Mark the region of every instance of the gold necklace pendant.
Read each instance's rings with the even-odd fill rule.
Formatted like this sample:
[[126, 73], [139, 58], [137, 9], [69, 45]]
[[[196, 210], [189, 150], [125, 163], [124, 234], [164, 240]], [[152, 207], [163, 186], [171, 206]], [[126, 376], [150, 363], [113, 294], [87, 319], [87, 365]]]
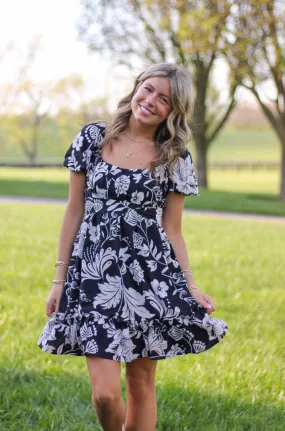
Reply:
[[133, 152], [126, 151], [128, 152], [125, 153], [125, 157], [128, 158], [132, 155], [142, 151], [146, 149], [144, 148], [141, 149]]
[[[125, 154], [124, 153], [125, 158], [130, 158], [130, 156], [137, 153], [142, 151], [146, 149], [146, 146], [148, 149], [148, 147], [147, 143], [144, 147], [139, 150], [133, 152], [129, 152], [128, 149]], [[137, 142], [141, 143], [145, 143], [147, 142], [149, 143], [154, 141], [150, 140], [143, 140], [143, 141], [133, 138], [125, 131], [126, 136], [130, 139]]]

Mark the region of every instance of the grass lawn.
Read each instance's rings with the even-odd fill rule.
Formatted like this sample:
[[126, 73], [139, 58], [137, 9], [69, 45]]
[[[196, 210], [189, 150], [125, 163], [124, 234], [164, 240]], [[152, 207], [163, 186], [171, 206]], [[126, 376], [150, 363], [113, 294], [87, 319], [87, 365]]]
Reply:
[[280, 144], [274, 132], [271, 128], [251, 129], [243, 129], [225, 128], [210, 147], [209, 152], [209, 162], [236, 161], [272, 161], [279, 162], [281, 157], [280, 148]]
[[[212, 169], [209, 173], [209, 179], [210, 189], [206, 191], [202, 190], [200, 197], [188, 197], [184, 205], [188, 208], [211, 210], [266, 214], [270, 214], [280, 216], [285, 216], [285, 202], [277, 201], [279, 174], [277, 170], [264, 171], [234, 170], [220, 170]], [[68, 192], [68, 183], [69, 175], [68, 170], [63, 168], [53, 169], [32, 169], [0, 168], [0, 195], [28, 196], [56, 198], [67, 198]]]
[[[285, 364], [284, 360], [285, 340], [283, 335], [285, 322], [284, 311], [284, 285], [285, 273], [284, 258], [285, 226], [278, 224], [197, 218], [185, 215], [183, 229], [197, 283], [205, 291], [214, 297], [217, 307], [216, 315], [229, 323], [229, 333], [219, 345], [199, 355], [191, 355], [159, 362], [157, 375], [158, 417], [157, 431], [284, 431], [285, 411]], [[0, 254], [0, 265], [2, 269], [0, 284], [1, 306], [0, 327], [1, 341], [0, 370], [1, 391], [0, 398], [0, 431], [89, 431], [99, 430], [90, 403], [90, 391], [84, 358], [54, 356], [43, 353], [36, 345], [36, 341], [47, 319], [44, 313], [44, 304], [54, 273], [54, 262], [56, 258], [57, 238], [64, 207], [58, 205], [0, 204], [1, 218], [0, 232], [2, 243]]]

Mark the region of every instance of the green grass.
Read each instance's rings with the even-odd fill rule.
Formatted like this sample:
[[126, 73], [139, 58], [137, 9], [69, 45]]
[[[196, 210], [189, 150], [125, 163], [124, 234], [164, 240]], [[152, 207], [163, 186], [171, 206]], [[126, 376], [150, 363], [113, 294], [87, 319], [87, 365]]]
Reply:
[[[209, 190], [205, 191], [201, 189], [201, 195], [198, 197], [190, 197], [186, 199], [185, 207], [190, 208], [221, 211], [243, 212], [247, 213], [268, 214], [279, 216], [285, 216], [285, 202], [281, 202], [277, 200], [279, 175], [278, 170], [262, 171], [253, 171], [219, 170], [213, 169], [209, 171]], [[56, 198], [66, 199], [68, 195], [68, 186], [69, 174], [68, 170], [63, 168], [51, 169], [0, 168], [0, 195], [26, 196]]]
[[280, 144], [274, 132], [271, 128], [251, 129], [241, 129], [225, 128], [218, 137], [209, 150], [209, 162], [236, 161], [280, 161]]
[[[157, 375], [158, 417], [157, 431], [283, 431], [285, 416], [284, 401], [285, 373], [284, 352], [285, 348], [284, 329], [285, 322], [284, 309], [285, 294], [284, 289], [285, 270], [284, 261], [285, 226], [278, 224], [210, 219], [201, 219], [191, 216], [185, 216], [183, 225], [184, 233], [196, 281], [200, 288], [213, 296], [217, 306], [216, 315], [228, 322], [230, 329], [225, 339], [216, 347], [199, 355], [191, 355], [159, 362]], [[2, 246], [0, 252], [0, 265], [2, 269], [0, 284], [1, 305], [0, 328], [1, 339], [0, 372], [0, 423], [1, 431], [89, 431], [99, 430], [90, 403], [90, 390], [84, 358], [54, 356], [43, 353], [36, 345], [36, 341], [47, 319], [44, 312], [45, 301], [54, 272], [58, 234], [64, 206], [51, 205], [0, 204], [2, 218], [0, 228]]]

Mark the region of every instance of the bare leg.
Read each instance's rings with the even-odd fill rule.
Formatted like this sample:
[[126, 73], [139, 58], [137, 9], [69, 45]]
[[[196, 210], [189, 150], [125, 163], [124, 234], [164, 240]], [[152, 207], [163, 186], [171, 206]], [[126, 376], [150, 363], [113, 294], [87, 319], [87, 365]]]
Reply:
[[102, 427], [104, 431], [121, 431], [125, 420], [126, 412], [125, 404], [121, 394], [120, 363], [112, 360], [100, 358], [93, 355], [88, 355], [86, 358], [90, 379], [92, 390], [92, 404]]
[[142, 358], [126, 364], [126, 372], [127, 394], [128, 400], [127, 415], [125, 431], [155, 431], [157, 409], [156, 405], [155, 376], [157, 361], [146, 358]]

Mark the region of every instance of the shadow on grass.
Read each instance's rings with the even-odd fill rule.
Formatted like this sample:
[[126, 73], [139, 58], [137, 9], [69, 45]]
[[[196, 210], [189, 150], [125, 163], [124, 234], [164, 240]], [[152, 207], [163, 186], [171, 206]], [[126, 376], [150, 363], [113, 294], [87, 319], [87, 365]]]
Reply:
[[194, 197], [190, 196], [185, 199], [185, 207], [188, 208], [221, 211], [240, 212], [244, 213], [285, 216], [285, 202], [278, 200], [276, 195], [257, 193], [233, 192], [218, 190], [200, 190], [200, 196]]
[[261, 200], [271, 202], [279, 202], [278, 197], [278, 196], [270, 194], [261, 194], [253, 193], [251, 194], [247, 194], [248, 198], [255, 200]]
[[[100, 430], [90, 402], [91, 394], [87, 376], [73, 375], [64, 371], [57, 375], [50, 373], [39, 373], [31, 371], [21, 371], [0, 369], [1, 380], [5, 388], [1, 394], [1, 431], [49, 431], [53, 430], [68, 431], [91, 431]], [[157, 385], [158, 409], [158, 420], [156, 431], [284, 431], [284, 409], [259, 403], [248, 403], [217, 394], [211, 394], [197, 388], [187, 389], [170, 385]], [[123, 392], [125, 397], [125, 386]]]

